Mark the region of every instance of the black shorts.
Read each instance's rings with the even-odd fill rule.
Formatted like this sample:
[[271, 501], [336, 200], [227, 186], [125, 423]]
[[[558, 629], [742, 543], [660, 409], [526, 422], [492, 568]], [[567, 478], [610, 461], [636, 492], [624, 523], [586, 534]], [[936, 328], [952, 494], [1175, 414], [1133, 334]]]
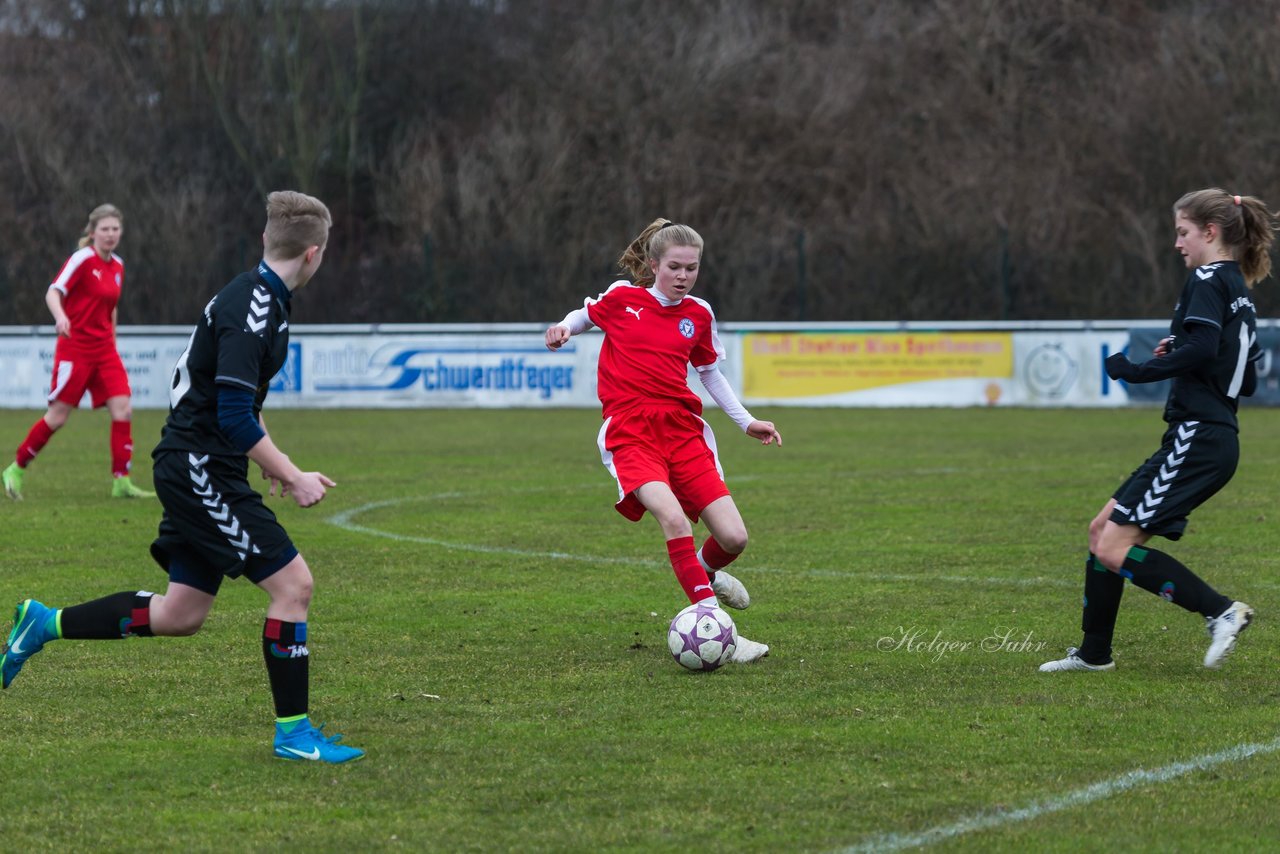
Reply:
[[1137, 469], [1113, 495], [1117, 503], [1108, 519], [1120, 525], [1136, 525], [1153, 535], [1161, 535], [1173, 540], [1179, 539], [1185, 530], [1189, 513], [1210, 498], [1229, 482], [1237, 467], [1239, 456], [1238, 432], [1233, 428], [1223, 424], [1189, 421], [1171, 425], [1165, 433], [1161, 448]]
[[158, 453], [153, 462], [153, 484], [165, 511], [150, 553], [171, 579], [215, 596], [224, 576], [234, 578], [243, 574], [257, 584], [287, 564], [299, 553], [286, 532], [247, 481], [248, 459], [197, 455], [183, 450]]

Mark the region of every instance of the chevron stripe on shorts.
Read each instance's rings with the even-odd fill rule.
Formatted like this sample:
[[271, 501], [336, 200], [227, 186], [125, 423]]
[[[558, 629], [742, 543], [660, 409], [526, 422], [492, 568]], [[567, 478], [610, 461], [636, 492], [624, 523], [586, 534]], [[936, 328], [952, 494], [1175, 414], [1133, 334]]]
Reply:
[[1179, 425], [1173, 442], [1173, 446], [1141, 500], [1132, 512], [1134, 517], [1139, 523], [1148, 520], [1154, 516], [1157, 508], [1165, 499], [1165, 494], [1171, 487], [1187, 457], [1199, 422], [1190, 421]]
[[222, 500], [222, 495], [214, 490], [208, 474], [204, 467], [209, 459], [209, 455], [199, 456], [188, 452], [189, 477], [192, 483], [192, 491], [201, 501], [210, 517], [242, 561], [250, 554], [261, 554], [258, 546], [252, 543], [247, 530], [242, 529], [240, 521], [231, 511], [230, 506]]

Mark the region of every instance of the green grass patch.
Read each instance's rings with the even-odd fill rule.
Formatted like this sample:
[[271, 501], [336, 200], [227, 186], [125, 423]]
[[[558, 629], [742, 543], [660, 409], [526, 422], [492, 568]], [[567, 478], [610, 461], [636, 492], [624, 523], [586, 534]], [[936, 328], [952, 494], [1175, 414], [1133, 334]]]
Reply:
[[[1193, 516], [1187, 538], [1165, 547], [1225, 593], [1253, 604], [1260, 617], [1221, 672], [1200, 667], [1207, 640], [1201, 620], [1133, 587], [1126, 590], [1117, 632], [1115, 674], [1039, 674], [1036, 666], [1077, 643], [1087, 524], [1117, 485], [1157, 444], [1162, 430], [1157, 410], [772, 410], [786, 444], [762, 449], [714, 412], [722, 462], [753, 539], [735, 572], [751, 589], [752, 609], [734, 615], [743, 634], [773, 647], [763, 663], [692, 675], [671, 661], [665, 626], [684, 603], [652, 519], [631, 525], [611, 509], [617, 493], [594, 452], [594, 411], [271, 411], [272, 436], [300, 465], [330, 474], [339, 484], [316, 509], [271, 502], [317, 577], [310, 632], [313, 715], [369, 754], [351, 767], [320, 767], [271, 759], [271, 703], [259, 643], [266, 596], [244, 580], [227, 583], [204, 630], [194, 638], [51, 643], [0, 698], [0, 774], [6, 797], [0, 825], [5, 850], [381, 850], [831, 851], [1049, 801], [1095, 783], [1275, 738], [1280, 720], [1271, 615], [1280, 612], [1275, 484], [1280, 480], [1280, 410], [1244, 413], [1241, 468], [1228, 488]], [[155, 501], [111, 501], [106, 416], [78, 412], [28, 472], [25, 501], [0, 503], [0, 603], [32, 596], [59, 607], [125, 589], [163, 590], [165, 579], [146, 553], [160, 515]], [[1255, 850], [1260, 837], [1274, 842], [1280, 754], [1267, 753], [1074, 807], [951, 837], [936, 848], [961, 851], [1192, 850]], [[0, 411], [0, 434], [14, 447], [38, 413]], [[153, 446], [163, 414], [137, 413], [136, 447]], [[144, 449], [134, 479], [148, 486], [151, 466]]]

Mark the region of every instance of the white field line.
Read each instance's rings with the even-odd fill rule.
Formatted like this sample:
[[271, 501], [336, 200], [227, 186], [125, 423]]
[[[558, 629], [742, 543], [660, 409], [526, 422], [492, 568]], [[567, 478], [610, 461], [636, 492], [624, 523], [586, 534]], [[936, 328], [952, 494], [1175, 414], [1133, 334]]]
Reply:
[[[621, 564], [666, 569], [669, 565], [667, 561], [552, 551], [528, 550], [445, 540], [437, 538], [400, 534], [358, 524], [353, 519], [372, 510], [418, 501], [436, 501], [470, 497], [478, 494], [469, 492], [446, 492], [369, 503], [342, 511], [325, 520], [344, 530], [404, 542], [409, 542], [462, 551], [489, 554], [505, 554], [518, 557], [581, 561], [596, 564]], [[752, 572], [824, 578], [853, 578], [894, 583], [918, 583], [979, 584], [996, 586], [1077, 588], [1082, 585], [1078, 578], [1032, 576], [1010, 577], [986, 577], [922, 574], [901, 574], [828, 568], [784, 568], [753, 565], [742, 568], [748, 575]], [[1248, 586], [1280, 590], [1280, 584], [1252, 578]], [[546, 492], [549, 487], [535, 487], [508, 492]]]
[[[401, 534], [359, 524], [353, 519], [367, 512], [414, 501], [444, 500], [465, 497], [468, 493], [455, 492], [373, 502], [342, 511], [325, 520], [329, 523], [347, 531], [385, 538], [395, 541], [415, 543], [462, 551], [489, 554], [504, 554], [519, 557], [578, 561], [596, 564], [621, 564], [669, 570], [669, 563], [660, 560], [551, 551], [531, 550], [452, 541], [431, 537]], [[1046, 586], [1079, 587], [1081, 583], [1075, 579], [1032, 577], [978, 577], [947, 575], [918, 575], [821, 568], [783, 568], [752, 565], [745, 572], [832, 578], [856, 578], [897, 583], [940, 583], [1027, 586]]]
[[977, 813], [950, 824], [937, 826], [921, 832], [905, 834], [891, 833], [878, 836], [842, 850], [842, 854], [885, 854], [935, 844], [969, 833], [1037, 819], [1042, 816], [1086, 805], [1138, 787], [1165, 783], [1194, 772], [1203, 771], [1225, 764], [1239, 762], [1257, 755], [1273, 753], [1280, 749], [1280, 737], [1269, 742], [1241, 744], [1219, 752], [1172, 764], [1152, 770], [1137, 770], [1060, 795], [1033, 802], [1023, 807], [1006, 811]]

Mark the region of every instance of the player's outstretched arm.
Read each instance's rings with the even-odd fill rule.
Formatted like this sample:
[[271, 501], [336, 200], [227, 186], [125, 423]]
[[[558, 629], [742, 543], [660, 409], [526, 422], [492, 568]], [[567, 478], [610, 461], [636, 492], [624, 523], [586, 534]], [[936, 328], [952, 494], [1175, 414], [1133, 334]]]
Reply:
[[246, 453], [249, 458], [261, 467], [264, 477], [271, 481], [270, 495], [274, 495], [277, 482], [281, 485], [281, 496], [291, 495], [299, 506], [305, 508], [319, 503], [325, 496], [327, 488], [336, 486], [335, 482], [320, 472], [303, 472], [282, 452], [275, 445], [269, 435], [265, 435]]
[[1221, 330], [1212, 324], [1196, 322], [1190, 326], [1187, 338], [1177, 349], [1166, 350], [1165, 354], [1141, 363], [1132, 363], [1124, 353], [1113, 354], [1106, 359], [1104, 366], [1109, 377], [1114, 380], [1122, 380], [1132, 383], [1150, 383], [1188, 374], [1212, 360], [1218, 351]]
[[547, 329], [544, 336], [545, 345], [552, 351], [558, 350], [573, 335], [580, 334], [594, 327], [586, 307], [570, 311], [563, 320]]
[[698, 369], [698, 375], [707, 391], [724, 412], [748, 435], [759, 440], [766, 445], [774, 443], [781, 445], [781, 437], [772, 422], [757, 419], [743, 406], [727, 380], [715, 364]]
[[761, 441], [762, 444], [767, 445], [775, 443], [780, 447], [782, 443], [781, 435], [773, 423], [769, 421], [753, 420], [748, 426], [745, 431], [748, 435]]

